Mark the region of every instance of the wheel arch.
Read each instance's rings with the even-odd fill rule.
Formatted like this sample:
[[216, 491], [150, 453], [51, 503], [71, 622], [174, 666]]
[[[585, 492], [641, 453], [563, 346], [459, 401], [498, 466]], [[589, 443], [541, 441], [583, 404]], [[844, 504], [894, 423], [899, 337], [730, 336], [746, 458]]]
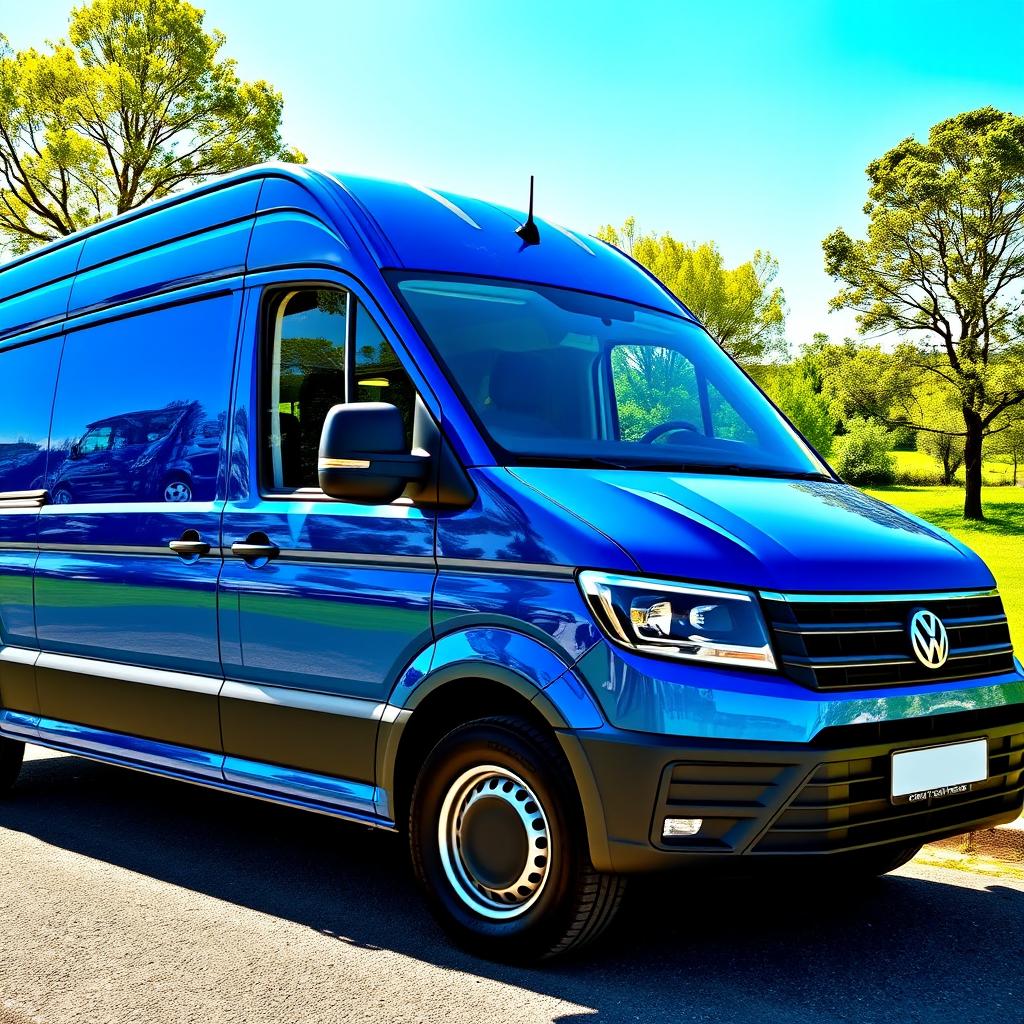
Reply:
[[[531, 677], [518, 669], [492, 660], [455, 660], [418, 676], [398, 708], [392, 699], [393, 714], [384, 719], [378, 736], [376, 773], [378, 789], [389, 796], [391, 816], [400, 828], [407, 823], [417, 766], [422, 764], [430, 750], [444, 735], [465, 722], [496, 715], [515, 715], [551, 732], [562, 750], [575, 781], [584, 812], [592, 862], [607, 871], [611, 864], [603, 811], [593, 774], [575, 730], [599, 728], [605, 723], [594, 701], [569, 667], [560, 662], [561, 672], [551, 680], [542, 672]], [[539, 648], [551, 659], [554, 655], [535, 641], [520, 635], [521, 639]]]

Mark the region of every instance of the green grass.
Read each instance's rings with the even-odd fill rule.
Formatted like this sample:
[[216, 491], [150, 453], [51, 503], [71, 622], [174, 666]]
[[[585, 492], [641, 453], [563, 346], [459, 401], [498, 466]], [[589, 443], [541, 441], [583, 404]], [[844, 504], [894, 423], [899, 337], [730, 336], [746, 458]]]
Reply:
[[[908, 473], [941, 476], [941, 466], [937, 459], [923, 451], [908, 451], [894, 450], [889, 453], [895, 462], [898, 473]], [[1013, 475], [1013, 466], [1009, 456], [992, 456], [986, 455], [983, 461], [983, 480], [985, 484], [998, 486], [1012, 483]], [[962, 466], [955, 475], [955, 479], [962, 482], [964, 478], [964, 471]], [[1024, 470], [1018, 469], [1018, 480], [1024, 480]]]
[[[966, 522], [962, 516], [964, 492], [961, 488], [897, 486], [867, 490], [873, 496], [912, 513], [950, 532], [982, 557], [995, 576], [1007, 611], [1012, 635], [1019, 654], [1024, 647], [1024, 489], [1017, 487], [990, 487], [983, 490], [986, 521], [982, 523]], [[898, 453], [904, 455], [914, 455], [920, 453]]]

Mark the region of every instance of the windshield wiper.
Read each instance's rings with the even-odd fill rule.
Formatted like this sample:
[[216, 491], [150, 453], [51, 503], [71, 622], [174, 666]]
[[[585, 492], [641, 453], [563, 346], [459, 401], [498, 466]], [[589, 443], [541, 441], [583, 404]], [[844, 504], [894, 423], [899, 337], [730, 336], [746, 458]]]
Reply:
[[762, 467], [734, 464], [710, 463], [677, 463], [646, 463], [642, 468], [661, 468], [676, 472], [747, 476], [758, 476], [771, 478], [834, 482], [834, 478], [823, 473], [767, 467]]
[[666, 460], [617, 460], [596, 456], [554, 456], [528, 454], [521, 456], [518, 462], [523, 465], [546, 465], [583, 468], [599, 468], [642, 471], [647, 470], [657, 470], [680, 473], [702, 473], [720, 475], [757, 476], [772, 478], [835, 482], [834, 478], [823, 473], [766, 467], [759, 467], [736, 464], [687, 462], [679, 463]]
[[525, 454], [517, 458], [516, 465], [545, 465], [582, 468], [605, 468], [626, 470], [640, 468], [650, 468], [645, 466], [639, 466], [631, 462], [620, 461], [596, 456], [556, 456]]

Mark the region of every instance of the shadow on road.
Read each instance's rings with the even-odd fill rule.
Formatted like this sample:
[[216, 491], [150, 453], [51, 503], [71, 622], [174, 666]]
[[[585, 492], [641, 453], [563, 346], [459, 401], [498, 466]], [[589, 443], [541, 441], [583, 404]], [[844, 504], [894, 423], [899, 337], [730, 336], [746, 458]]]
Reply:
[[504, 982], [578, 1004], [589, 1010], [559, 1018], [561, 1024], [687, 1019], [764, 1024], [774, 1021], [1020, 1021], [1024, 1002], [1024, 893], [995, 882], [980, 890], [896, 875], [855, 893], [812, 891], [719, 878], [666, 875], [641, 880], [608, 938], [584, 957], [534, 970], [492, 965], [451, 947], [422, 907], [406, 865], [404, 845], [396, 836], [66, 756], [28, 761], [12, 798], [0, 803], [0, 827], [30, 834], [43, 842], [312, 928], [338, 941], [369, 949], [386, 948], [442, 967]]

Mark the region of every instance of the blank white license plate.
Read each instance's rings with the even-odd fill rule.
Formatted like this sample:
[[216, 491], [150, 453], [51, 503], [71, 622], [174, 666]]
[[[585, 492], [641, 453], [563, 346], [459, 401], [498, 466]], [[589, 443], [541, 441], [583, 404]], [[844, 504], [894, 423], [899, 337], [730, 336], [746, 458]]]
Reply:
[[936, 798], [951, 797], [968, 792], [974, 784], [988, 779], [988, 740], [982, 739], [894, 753], [892, 757], [892, 800], [897, 803], [920, 802]]

